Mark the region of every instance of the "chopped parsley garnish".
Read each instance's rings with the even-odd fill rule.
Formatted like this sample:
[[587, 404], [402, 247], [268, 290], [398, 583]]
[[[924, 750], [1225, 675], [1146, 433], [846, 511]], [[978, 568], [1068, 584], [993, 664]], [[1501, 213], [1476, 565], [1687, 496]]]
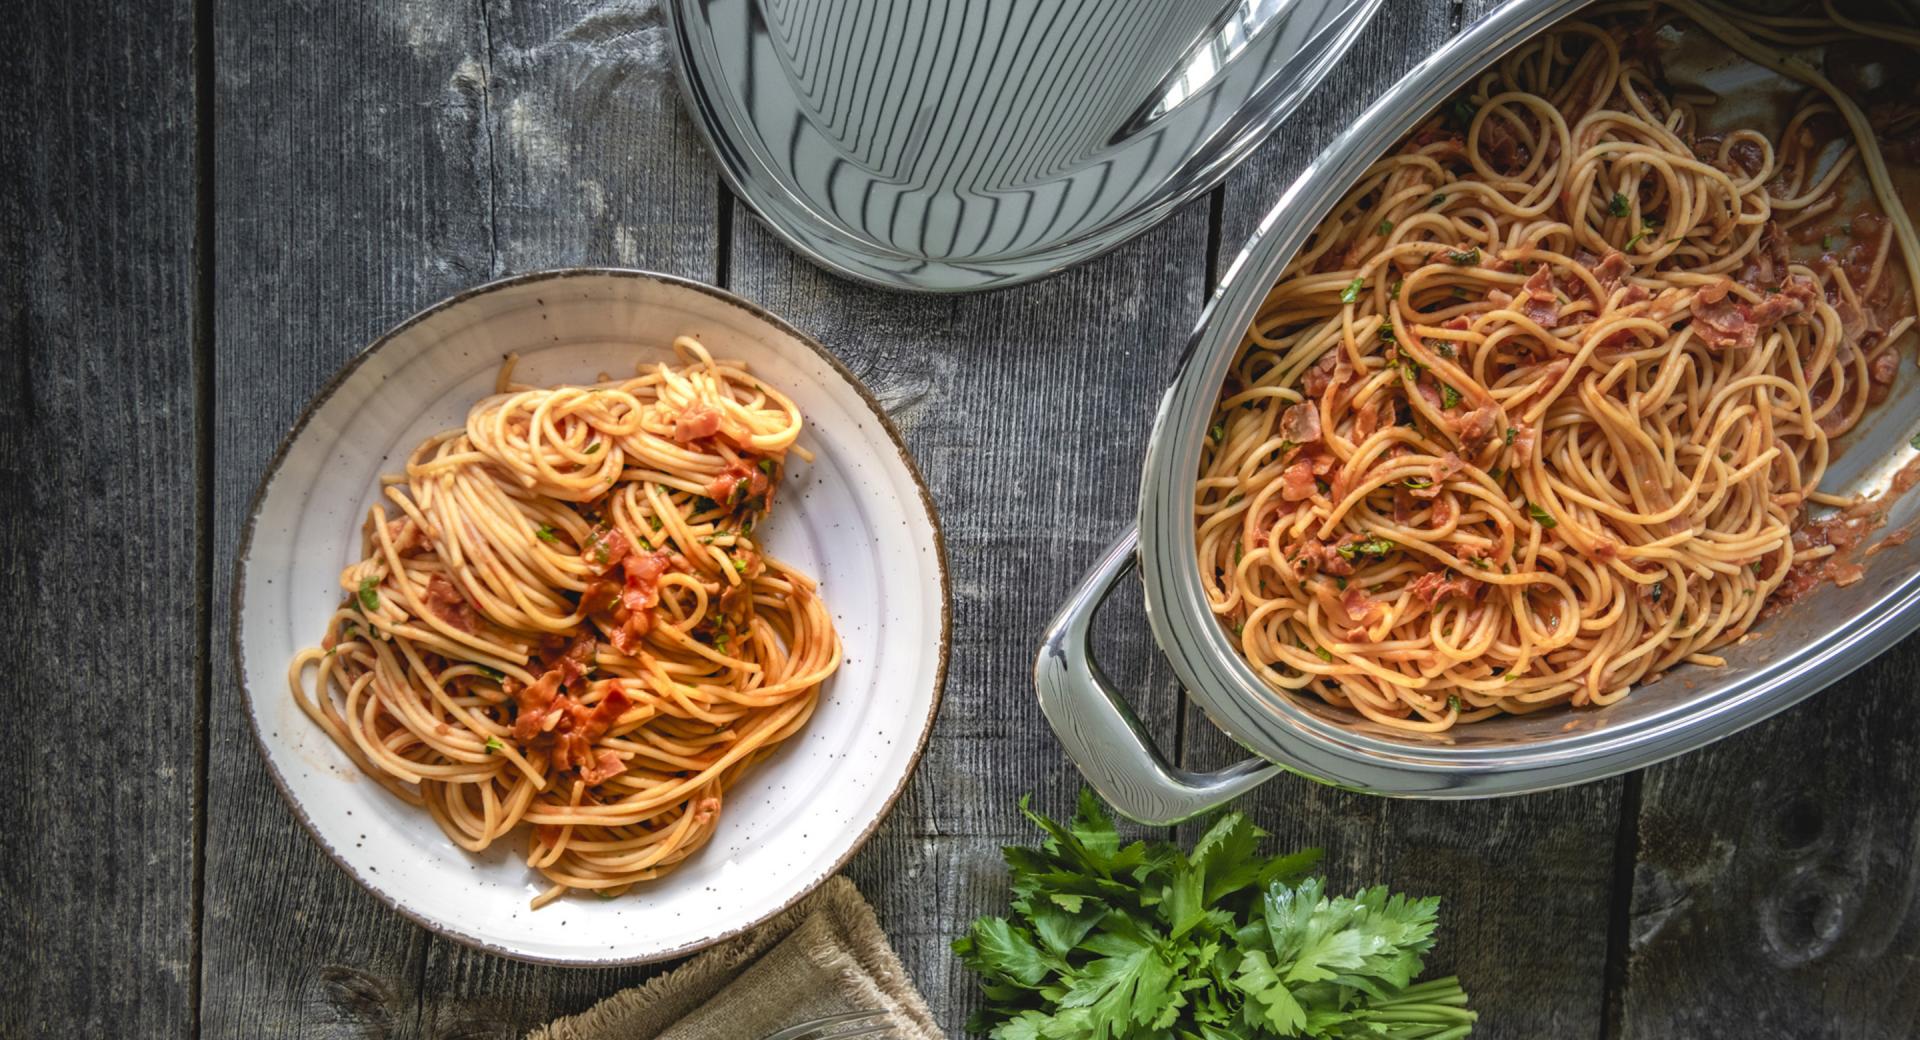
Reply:
[[1224, 440], [1225, 432], [1224, 424], [1215, 424], [1210, 428], [1209, 433], [1210, 439], [1215, 443], [1220, 443]]
[[585, 449], [584, 454], [589, 455], [595, 454], [601, 450], [604, 445], [603, 442], [596, 441]]
[[1474, 246], [1466, 250], [1448, 250], [1445, 257], [1449, 263], [1460, 266], [1467, 266], [1476, 265], [1480, 262], [1481, 256], [1478, 246]]
[[485, 744], [486, 753], [490, 755], [502, 750], [504, 746], [502, 742], [496, 737], [489, 737]]
[[697, 496], [694, 500], [694, 508], [696, 513], [702, 513], [713, 510], [717, 508], [717, 503], [712, 499], [705, 496]]
[[1403, 286], [1403, 280], [1396, 279], [1390, 283], [1389, 292], [1390, 298], [1397, 299]]
[[1314, 647], [1314, 653], [1324, 661], [1331, 662], [1333, 657], [1330, 651], [1323, 647]]
[[482, 665], [475, 665], [476, 669], [484, 676], [497, 682], [504, 681], [505, 677], [504, 673], [490, 667]]
[[1463, 300], [1469, 298], [1466, 289], [1462, 286], [1452, 286], [1451, 293], [1454, 298]]
[[1557, 520], [1545, 509], [1528, 501], [1527, 506], [1529, 515], [1542, 527], [1551, 529], [1557, 526]]
[[363, 609], [370, 611], [377, 610], [380, 604], [379, 596], [377, 591], [379, 580], [370, 576], [362, 580], [358, 589], [358, 600]]
[[1656, 604], [1660, 602], [1663, 597], [1664, 591], [1664, 583], [1658, 581], [1652, 584], [1650, 591], [1650, 601]]
[[1916, 450], [1920, 450], [1920, 433], [1916, 433], [1909, 441], [1910, 446]]
[[1432, 486], [1432, 480], [1422, 477], [1409, 477], [1402, 482], [1405, 487], [1412, 489], [1422, 489]]
[[1462, 130], [1469, 129], [1477, 113], [1477, 107], [1465, 98], [1456, 98], [1452, 104], [1450, 114], [1456, 126]]
[[1390, 341], [1395, 340], [1395, 334], [1393, 325], [1389, 322], [1382, 321], [1378, 331], [1381, 339]]
[[1377, 536], [1365, 540], [1341, 545], [1336, 550], [1344, 559], [1351, 560], [1358, 554], [1377, 556], [1383, 556], [1393, 551], [1395, 545], [1390, 540]]
[[1659, 220], [1651, 216], [1642, 216], [1642, 229], [1629, 239], [1623, 248], [1623, 251], [1631, 251], [1638, 242], [1660, 224]]
[[1236, 565], [1242, 561], [1243, 555], [1243, 546], [1242, 541], [1237, 539], [1234, 548], [1234, 561]]
[[1504, 437], [1506, 445], [1511, 445], [1514, 443], [1517, 433], [1516, 427], [1507, 427], [1504, 433]]
[[1400, 366], [1403, 373], [1409, 381], [1417, 382], [1423, 370], [1422, 366], [1417, 362], [1411, 359], [1404, 359]]
[[772, 477], [774, 472], [774, 464], [772, 458], [762, 458], [758, 461], [757, 466], [763, 474]]
[[1630, 202], [1623, 193], [1615, 193], [1612, 197], [1609, 207], [1610, 214], [1615, 217], [1624, 217], [1630, 214]]
[[1458, 406], [1461, 400], [1461, 396], [1455, 388], [1447, 384], [1441, 384], [1443, 408], [1450, 409]]
[[748, 566], [746, 560], [734, 559], [731, 564], [737, 573], [742, 574], [746, 572]]
[[1450, 695], [1448, 699], [1448, 706], [1451, 711], [1458, 713], [1461, 709], [1461, 701], [1458, 695]]
[[1335, 581], [1337, 589], [1344, 591], [1348, 588], [1348, 580], [1344, 577], [1336, 576]]
[[558, 543], [558, 537], [555, 529], [550, 525], [546, 524], [542, 524], [536, 532], [537, 537], [541, 540], [550, 543]]
[[1490, 564], [1484, 557], [1474, 557], [1466, 560], [1467, 563], [1479, 569], [1485, 570], [1490, 569]]
[[1444, 193], [1437, 192], [1431, 198], [1429, 202], [1429, 207], [1437, 207], [1445, 203], [1448, 196]]
[[1382, 219], [1376, 227], [1376, 234], [1383, 237], [1389, 235], [1395, 227], [1394, 221], [1387, 219]]
[[1364, 278], [1356, 277], [1349, 283], [1341, 293], [1340, 298], [1343, 303], [1352, 304], [1358, 301], [1364, 288]]
[[661, 529], [663, 525], [659, 517], [656, 515], [649, 517], [651, 529], [656, 531]]
[[1450, 360], [1455, 358], [1456, 354], [1453, 346], [1445, 341], [1439, 341], [1428, 344], [1431, 348], [1442, 357]]
[[1820, 242], [1821, 249], [1829, 251], [1834, 248], [1834, 240], [1832, 234], [1822, 235]]

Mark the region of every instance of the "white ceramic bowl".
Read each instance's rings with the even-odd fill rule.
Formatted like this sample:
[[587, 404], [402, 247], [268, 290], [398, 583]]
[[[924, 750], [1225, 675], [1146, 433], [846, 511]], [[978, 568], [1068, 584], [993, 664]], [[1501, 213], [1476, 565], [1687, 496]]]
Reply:
[[[238, 670], [253, 726], [270, 771], [294, 811], [334, 860], [377, 897], [432, 930], [497, 954], [544, 962], [590, 965], [643, 962], [682, 955], [753, 926], [791, 904], [838, 870], [876, 828], [919, 758], [937, 707], [946, 664], [948, 593], [942, 544], [932, 503], [895, 430], [857, 380], [819, 345], [763, 310], [720, 290], [664, 275], [621, 270], [569, 270], [518, 276], [469, 290], [408, 320], [353, 359], [310, 404], [266, 470], [238, 550], [232, 618]], [[670, 340], [681, 333], [697, 337], [717, 357], [737, 359], [794, 398], [807, 420], [800, 444], [815, 452], [815, 462], [792, 461], [766, 540], [772, 552], [818, 578], [847, 656], [807, 728], [734, 788], [713, 841], [668, 876], [608, 901], [572, 896], [534, 912], [527, 905], [544, 883], [524, 862], [524, 837], [474, 857], [447, 840], [424, 811], [403, 804], [366, 777], [298, 710], [284, 678], [291, 654], [316, 641], [341, 596], [337, 574], [358, 555], [358, 530], [381, 473], [396, 468], [414, 443], [460, 423], [472, 402], [490, 392], [504, 353], [520, 353], [517, 380], [543, 384], [630, 373], [640, 359], [671, 359]]]

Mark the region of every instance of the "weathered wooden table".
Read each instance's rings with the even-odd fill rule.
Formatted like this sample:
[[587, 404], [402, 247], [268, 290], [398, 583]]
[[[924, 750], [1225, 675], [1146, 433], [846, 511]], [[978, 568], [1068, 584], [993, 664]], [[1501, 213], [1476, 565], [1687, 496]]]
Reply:
[[[1129, 522], [1151, 408], [1216, 276], [1283, 184], [1361, 106], [1490, 1], [1393, 0], [1339, 71], [1247, 168], [1144, 238], [1065, 277], [967, 299], [894, 296], [829, 278], [781, 248], [723, 189], [666, 74], [661, 16], [645, 0], [383, 0], [377, 3], [77, 0], [17, 14], [6, 29], [0, 188], [5, 370], [0, 398], [0, 674], [5, 675], [3, 947], [0, 1036], [510, 1037], [661, 970], [568, 971], [503, 961], [429, 935], [359, 891], [299, 828], [268, 780], [241, 711], [228, 651], [228, 587], [235, 537], [261, 466], [308, 396], [355, 350], [414, 309], [496, 275], [575, 263], [649, 267], [731, 286], [821, 338], [869, 383], [907, 435], [943, 513], [955, 583], [952, 670], [934, 739], [906, 796], [851, 869], [926, 995], [957, 1036], [974, 998], [946, 946], [969, 918], [1005, 906], [998, 846], [1030, 837], [1012, 809], [1021, 792], [1063, 812], [1078, 784], [1037, 712], [1028, 673], [1039, 630], [1084, 567]], [[1912, 641], [1789, 715], [1679, 762], [1574, 790], [1474, 805], [1389, 802], [1282, 778], [1243, 803], [1284, 844], [1323, 844], [1338, 885], [1379, 880], [1446, 899], [1441, 965], [1465, 975], [1490, 1037], [1908, 1037], [1920, 1032], [1920, 642]], [[1109, 609], [1105, 651], [1157, 737], [1195, 766], [1222, 763], [1234, 750], [1192, 710], [1152, 655], [1137, 601]]]

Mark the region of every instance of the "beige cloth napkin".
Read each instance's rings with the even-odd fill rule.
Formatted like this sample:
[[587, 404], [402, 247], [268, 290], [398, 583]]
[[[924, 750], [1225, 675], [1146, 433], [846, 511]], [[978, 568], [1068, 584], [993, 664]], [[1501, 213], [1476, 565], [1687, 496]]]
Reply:
[[923, 999], [909, 981], [870, 908], [849, 880], [835, 876], [799, 903], [751, 932], [716, 945], [668, 974], [612, 996], [584, 1012], [555, 1021], [529, 1035], [527, 1040], [757, 1040], [788, 1026], [844, 1012], [885, 1010], [898, 1040], [944, 1040]]

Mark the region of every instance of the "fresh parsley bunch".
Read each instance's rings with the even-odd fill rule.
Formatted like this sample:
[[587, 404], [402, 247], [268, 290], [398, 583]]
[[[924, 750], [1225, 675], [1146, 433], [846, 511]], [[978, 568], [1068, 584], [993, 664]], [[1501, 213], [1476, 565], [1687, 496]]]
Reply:
[[1040, 846], [1003, 849], [1012, 877], [1012, 915], [980, 918], [952, 946], [964, 964], [979, 976], [989, 1006], [969, 1026], [998, 1040], [1241, 1040], [1282, 1037], [1447, 1040], [1467, 1036], [1476, 1018], [1456, 977], [1412, 984], [1432, 943], [1439, 899], [1409, 899], [1376, 885], [1348, 897], [1327, 897], [1322, 878], [1305, 876], [1319, 860], [1318, 849], [1267, 859], [1256, 848], [1265, 834], [1238, 812], [1222, 816], [1187, 853], [1167, 842], [1121, 842], [1112, 822], [1092, 793], [1083, 791], [1075, 818], [1065, 826], [1021, 806], [1022, 813], [1046, 834]]

